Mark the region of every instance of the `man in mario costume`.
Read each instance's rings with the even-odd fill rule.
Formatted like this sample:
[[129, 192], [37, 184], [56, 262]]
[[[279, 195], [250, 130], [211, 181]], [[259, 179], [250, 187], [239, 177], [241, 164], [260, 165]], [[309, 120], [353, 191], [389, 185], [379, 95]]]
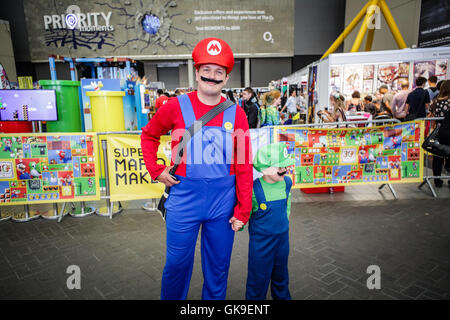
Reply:
[[[202, 294], [202, 299], [226, 299], [227, 280], [235, 231], [239, 230], [247, 223], [252, 207], [252, 187], [253, 181], [251, 144], [247, 119], [244, 110], [234, 104], [204, 125], [189, 141], [181, 161], [173, 177], [169, 172], [173, 165], [178, 144], [185, 130], [206, 113], [226, 100], [221, 95], [221, 91], [226, 85], [234, 65], [234, 57], [230, 46], [223, 40], [216, 38], [207, 38], [200, 41], [194, 49], [192, 55], [196, 70], [197, 91], [171, 98], [159, 110], [142, 130], [141, 143], [145, 164], [153, 180], [158, 180], [171, 188], [166, 204], [166, 263], [162, 274], [161, 299], [179, 300], [187, 297], [193, 268], [195, 248], [199, 230], [201, 225], [201, 257], [204, 280]], [[172, 166], [167, 167], [157, 162], [157, 153], [160, 136], [171, 131], [172, 143]]]

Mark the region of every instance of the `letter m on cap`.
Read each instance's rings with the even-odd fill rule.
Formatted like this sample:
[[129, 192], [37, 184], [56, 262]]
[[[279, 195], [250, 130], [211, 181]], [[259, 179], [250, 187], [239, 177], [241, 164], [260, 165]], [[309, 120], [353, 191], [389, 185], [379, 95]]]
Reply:
[[220, 54], [221, 50], [221, 43], [216, 40], [212, 40], [208, 43], [207, 48], [207, 52], [211, 55], [216, 55]]

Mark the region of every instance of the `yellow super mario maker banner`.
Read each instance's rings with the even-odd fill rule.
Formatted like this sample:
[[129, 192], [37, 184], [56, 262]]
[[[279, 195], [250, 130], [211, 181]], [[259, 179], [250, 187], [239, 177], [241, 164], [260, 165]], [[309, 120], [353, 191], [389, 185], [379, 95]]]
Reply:
[[14, 205], [43, 203], [66, 202], [100, 200], [97, 156], [98, 158], [97, 139], [96, 134], [73, 133], [27, 133], [25, 134], [0, 134], [0, 205]]
[[[141, 146], [140, 135], [107, 135], [108, 155], [108, 167], [110, 191], [110, 201], [117, 201], [132, 200], [160, 198], [164, 191], [164, 184], [152, 180], [145, 166]], [[159, 164], [170, 165], [171, 151], [171, 136], [161, 136], [160, 140], [160, 144], [157, 155]]]
[[274, 129], [274, 140], [287, 142], [289, 155], [295, 159], [295, 165], [287, 169], [292, 178], [294, 188], [310, 187], [337, 186], [368, 184], [423, 182], [423, 151], [422, 146], [424, 129], [423, 120], [392, 125], [376, 127], [327, 129], [310, 129], [295, 127], [282, 127]]

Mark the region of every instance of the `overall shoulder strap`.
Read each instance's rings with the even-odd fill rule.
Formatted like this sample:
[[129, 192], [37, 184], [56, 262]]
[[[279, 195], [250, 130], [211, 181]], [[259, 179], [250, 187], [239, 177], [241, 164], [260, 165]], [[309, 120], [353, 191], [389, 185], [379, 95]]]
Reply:
[[286, 186], [286, 196], [288, 199], [289, 195], [292, 185], [292, 179], [290, 177], [286, 176], [285, 175], [284, 179]]
[[194, 111], [189, 97], [186, 93], [181, 95], [177, 96], [178, 102], [179, 100], [180, 107], [185, 125], [186, 128], [189, 128], [194, 122], [196, 120]]

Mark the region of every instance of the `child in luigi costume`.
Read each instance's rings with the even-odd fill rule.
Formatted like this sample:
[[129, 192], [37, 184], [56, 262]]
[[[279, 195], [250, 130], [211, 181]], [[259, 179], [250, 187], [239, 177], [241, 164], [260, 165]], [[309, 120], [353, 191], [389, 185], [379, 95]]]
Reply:
[[267, 145], [260, 148], [254, 158], [253, 165], [256, 170], [263, 173], [262, 177], [255, 180], [253, 185], [252, 210], [249, 222], [249, 243], [248, 274], [246, 288], [246, 300], [265, 300], [270, 282], [272, 298], [276, 300], [290, 300], [288, 267], [289, 245], [289, 221], [291, 197], [290, 192], [292, 181], [290, 177], [286, 176], [287, 167], [294, 164], [294, 160], [288, 155], [286, 143], [281, 142]]

